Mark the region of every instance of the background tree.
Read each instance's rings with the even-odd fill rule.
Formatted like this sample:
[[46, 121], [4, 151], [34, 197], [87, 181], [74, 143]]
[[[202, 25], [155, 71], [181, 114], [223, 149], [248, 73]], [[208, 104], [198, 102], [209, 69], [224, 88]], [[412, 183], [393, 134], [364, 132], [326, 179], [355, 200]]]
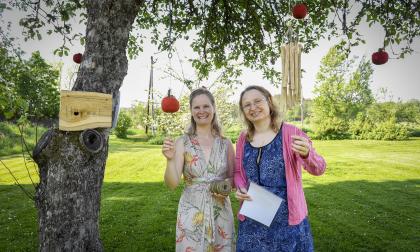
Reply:
[[5, 48], [0, 48], [0, 64], [3, 66], [0, 70], [0, 119], [10, 119], [23, 112], [22, 110], [26, 110], [24, 100], [17, 93], [15, 86], [15, 81], [17, 69], [20, 69], [21, 66], [20, 61], [15, 58], [10, 56]]
[[313, 112], [311, 116], [311, 124], [313, 125], [314, 137], [324, 139], [341, 139], [345, 138], [387, 140], [403, 140], [408, 138], [410, 126], [415, 128], [417, 124], [418, 112], [418, 106], [416, 102], [405, 103], [388, 101], [384, 102], [376, 102], [371, 91], [369, 86], [370, 80], [373, 70], [370, 63], [363, 56], [354, 72], [351, 72], [356, 60], [347, 60], [345, 52], [338, 51], [337, 47], [332, 47], [321, 62], [322, 64], [317, 75], [317, 82], [314, 92], [316, 95], [313, 102]]
[[38, 120], [48, 118], [57, 118], [59, 109], [59, 94], [58, 90], [59, 70], [49, 64], [40, 56], [39, 52], [34, 52], [28, 60], [24, 60], [17, 56], [11, 56], [5, 48], [0, 48], [0, 63], [3, 66], [0, 71], [0, 116], [9, 119], [17, 119], [22, 116], [32, 120]]
[[[288, 110], [284, 118], [286, 121], [291, 122], [300, 122], [302, 117], [301, 105], [297, 103], [297, 105]], [[303, 98], [303, 115], [304, 123], [307, 124], [310, 122], [310, 117], [312, 113], [312, 107], [313, 103], [312, 99], [308, 98], [308, 99]], [[273, 98], [276, 103], [276, 104], [280, 104], [280, 95], [275, 95]]]
[[46, 63], [44, 59], [40, 56], [39, 52], [35, 52], [28, 61], [26, 61], [22, 68], [18, 70], [18, 78], [16, 82], [16, 88], [17, 92], [27, 103], [27, 112], [31, 118], [58, 118], [59, 106], [59, 83], [58, 85], [59, 77], [59, 70]]
[[354, 64], [354, 60], [347, 60], [347, 56], [345, 52], [340, 52], [337, 47], [332, 47], [327, 54], [322, 58], [320, 69], [317, 75], [316, 84], [314, 91], [316, 96], [313, 101], [313, 111], [311, 119], [311, 123], [313, 124], [316, 138], [337, 139], [348, 137], [349, 122], [355, 118], [357, 114], [364, 111], [374, 100], [369, 84], [373, 70], [369, 62], [364, 58], [362, 58], [356, 70], [348, 76], [351, 71]]
[[147, 115], [147, 111], [145, 106], [143, 102], [139, 101], [135, 102], [137, 103], [132, 104], [132, 105], [127, 111], [133, 122], [133, 126], [136, 128], [141, 128], [145, 129], [146, 126], [144, 122], [145, 121], [144, 117]]
[[[127, 72], [127, 63], [126, 50], [132, 57], [143, 50], [137, 45], [146, 39], [142, 35], [141, 30], [151, 30], [152, 34], [150, 40], [158, 45], [160, 50], [169, 50], [176, 39], [192, 39], [191, 47], [197, 54], [192, 63], [202, 76], [206, 76], [213, 69], [228, 67], [232, 62], [253, 68], [262, 70], [266, 78], [274, 80], [279, 78], [278, 68], [270, 64], [279, 58], [279, 49], [287, 30], [286, 22], [290, 16], [290, 2], [264, 1], [185, 1], [153, 0], [149, 1], [135, 0], [92, 0], [44, 1], [8, 0], [11, 6], [28, 12], [27, 16], [20, 20], [20, 24], [27, 28], [24, 35], [30, 38], [42, 38], [40, 30], [46, 26], [49, 33], [57, 32], [63, 35], [63, 46], [55, 52], [62, 56], [68, 54], [67, 43], [80, 38], [82, 34], [74, 34], [71, 26], [68, 21], [77, 15], [79, 20], [86, 23], [86, 31], [83, 41], [85, 45], [84, 58], [72, 90], [92, 91], [113, 94], [118, 91]], [[62, 132], [54, 129], [45, 134], [41, 140], [34, 158], [40, 168], [40, 182], [36, 194], [36, 204], [38, 211], [40, 230], [40, 251], [55, 250], [84, 250], [101, 251], [102, 247], [99, 237], [98, 221], [100, 200], [100, 193], [108, 150], [107, 145], [109, 129], [101, 129], [95, 137], [89, 138], [88, 144], [104, 143], [99, 151], [89, 152], [79, 141], [81, 132]], [[348, 40], [342, 45], [354, 46], [364, 40], [357, 31], [357, 27], [364, 19], [370, 24], [376, 23], [383, 27], [386, 33], [383, 44], [388, 45], [406, 43], [397, 54], [403, 55], [412, 51], [410, 45], [419, 33], [419, 1], [356, 1], [354, 6], [345, 1], [306, 1], [312, 14], [305, 21], [295, 22], [301, 41], [305, 46], [305, 52], [315, 47], [320, 39], [344, 35]], [[349, 17], [350, 9], [357, 10], [356, 16]], [[168, 33], [163, 33], [161, 29], [165, 29]], [[136, 26], [139, 30], [131, 29]]]
[[223, 128], [224, 133], [231, 128], [236, 128], [240, 127], [241, 123], [241, 119], [239, 113], [238, 104], [231, 102], [233, 94], [233, 89], [220, 85], [212, 92], [215, 98], [217, 110], [218, 119]]

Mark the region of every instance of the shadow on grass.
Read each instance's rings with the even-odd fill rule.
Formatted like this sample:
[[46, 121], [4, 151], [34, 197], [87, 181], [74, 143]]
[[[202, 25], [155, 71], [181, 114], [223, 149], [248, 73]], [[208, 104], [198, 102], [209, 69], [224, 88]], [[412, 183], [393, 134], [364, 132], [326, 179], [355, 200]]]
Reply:
[[[375, 182], [361, 181], [350, 181], [307, 187], [305, 190], [316, 251], [416, 251], [420, 242], [418, 228], [420, 224], [420, 180]], [[106, 251], [174, 251], [175, 228], [177, 207], [182, 188], [172, 191], [166, 188], [162, 182], [156, 183], [104, 183], [102, 193], [102, 206], [100, 215], [101, 237]], [[0, 251], [37, 251], [37, 236], [36, 211], [32, 202], [23, 195], [17, 186], [9, 185], [0, 185], [0, 238]], [[232, 196], [234, 212], [237, 211], [238, 203]]]
[[324, 185], [316, 185], [312, 187], [305, 188], [305, 194], [307, 199], [309, 214], [316, 250], [323, 251], [416, 251], [420, 242], [420, 237], [418, 233], [418, 228], [420, 224], [420, 179], [412, 179], [414, 180], [400, 181], [372, 182], [368, 181], [350, 181], [340, 182]]

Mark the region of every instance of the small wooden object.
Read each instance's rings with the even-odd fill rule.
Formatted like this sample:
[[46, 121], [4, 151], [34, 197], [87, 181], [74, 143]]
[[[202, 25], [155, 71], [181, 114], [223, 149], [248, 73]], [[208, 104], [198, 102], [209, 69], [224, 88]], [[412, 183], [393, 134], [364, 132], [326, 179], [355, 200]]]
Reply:
[[87, 129], [100, 128], [110, 128], [112, 121], [112, 94], [106, 94], [93, 92], [71, 91], [60, 91], [61, 95], [59, 119], [59, 129], [65, 131], [79, 131]]

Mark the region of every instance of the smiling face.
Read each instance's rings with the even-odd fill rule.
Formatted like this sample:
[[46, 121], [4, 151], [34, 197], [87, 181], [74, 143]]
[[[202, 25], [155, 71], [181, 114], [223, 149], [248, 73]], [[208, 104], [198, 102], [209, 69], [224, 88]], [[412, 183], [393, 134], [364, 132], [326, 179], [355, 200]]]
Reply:
[[263, 120], [270, 120], [270, 108], [268, 104], [267, 98], [259, 91], [255, 89], [250, 90], [245, 92], [242, 97], [241, 104], [242, 110], [246, 118], [253, 123]]
[[193, 118], [197, 125], [202, 125], [211, 124], [212, 121], [214, 117], [215, 110], [208, 96], [204, 94], [200, 94], [202, 95], [198, 95], [192, 100], [191, 105], [191, 113]]

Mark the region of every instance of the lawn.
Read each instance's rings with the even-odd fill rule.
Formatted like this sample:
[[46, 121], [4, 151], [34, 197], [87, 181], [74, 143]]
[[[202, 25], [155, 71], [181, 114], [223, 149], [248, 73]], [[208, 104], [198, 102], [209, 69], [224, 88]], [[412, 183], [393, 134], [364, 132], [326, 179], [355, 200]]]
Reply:
[[[315, 177], [305, 173], [303, 178], [316, 251], [418, 251], [420, 244], [420, 137], [405, 141], [398, 142], [376, 141], [314, 141], [315, 148], [327, 159], [327, 171], [322, 177]], [[145, 144], [143, 138], [130, 135], [126, 141], [111, 137], [110, 150], [102, 192], [102, 206], [100, 216], [101, 237], [106, 251], [174, 251], [175, 227], [177, 206], [182, 187], [174, 191], [169, 190], [163, 185], [164, 161], [161, 155], [160, 146]], [[33, 202], [16, 186], [5, 168], [0, 165], [0, 251], [37, 251], [37, 217]], [[12, 170], [25, 189], [33, 193], [33, 188], [21, 156], [0, 157]], [[238, 202], [232, 197], [234, 211], [237, 211]], [[35, 170], [29, 164], [31, 174], [35, 175]]]

